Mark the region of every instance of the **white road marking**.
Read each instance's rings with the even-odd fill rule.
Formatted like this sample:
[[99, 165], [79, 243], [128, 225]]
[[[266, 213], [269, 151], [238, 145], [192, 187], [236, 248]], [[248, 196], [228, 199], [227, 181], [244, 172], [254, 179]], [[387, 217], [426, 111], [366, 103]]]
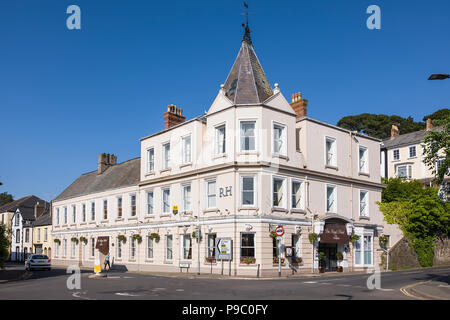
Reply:
[[376, 290], [387, 291], [394, 291], [394, 289], [388, 289], [380, 288]]
[[316, 281], [307, 281], [302, 283], [306, 284], [314, 284], [319, 282]]
[[450, 285], [440, 285], [437, 287], [442, 287], [449, 288], [450, 286]]
[[122, 293], [118, 292], [120, 293], [114, 293], [117, 295], [124, 296], [128, 296], [135, 297], [140, 295], [136, 295], [128, 293]]
[[165, 288], [156, 288], [152, 289], [152, 291], [162, 291], [167, 289]]
[[185, 291], [183, 290], [185, 289], [176, 289], [176, 291], [181, 292]]

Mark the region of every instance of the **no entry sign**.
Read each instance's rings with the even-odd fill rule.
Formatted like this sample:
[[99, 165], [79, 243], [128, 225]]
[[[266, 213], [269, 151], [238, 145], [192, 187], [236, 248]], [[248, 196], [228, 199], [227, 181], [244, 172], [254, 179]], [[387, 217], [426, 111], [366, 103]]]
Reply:
[[277, 228], [276, 226], [275, 233], [276, 235], [280, 237], [284, 235], [285, 232], [283, 227], [282, 226], [278, 226]]

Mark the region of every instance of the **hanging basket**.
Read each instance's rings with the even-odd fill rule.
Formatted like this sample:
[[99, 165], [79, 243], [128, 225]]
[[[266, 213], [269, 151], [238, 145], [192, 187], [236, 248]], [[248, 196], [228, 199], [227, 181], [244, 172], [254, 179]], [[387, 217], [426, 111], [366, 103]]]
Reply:
[[138, 234], [134, 234], [132, 237], [134, 241], [135, 240], [139, 243], [143, 242], [142, 241], [142, 237]]
[[354, 234], [352, 234], [350, 238], [351, 242], [354, 243], [360, 239], [360, 237], [358, 235]]
[[314, 244], [317, 240], [318, 238], [318, 234], [316, 233], [310, 233], [308, 237], [309, 237], [309, 240], [311, 244]]
[[276, 239], [277, 237], [276, 233], [273, 231], [270, 232], [270, 236], [272, 239]]
[[87, 238], [86, 238], [82, 236], [81, 238], [80, 236], [80, 241], [84, 243], [85, 244], [89, 243], [88, 242]]
[[79, 243], [79, 242], [78, 238], [74, 237], [70, 239], [72, 240], [71, 241], [77, 244]]
[[59, 244], [62, 242], [58, 239], [54, 239], [54, 242], [58, 244]]
[[126, 242], [126, 238], [125, 235], [118, 235], [117, 237], [118, 241], [125, 242]]
[[151, 233], [150, 236], [150, 238], [158, 243], [160, 240], [160, 235], [157, 233]]

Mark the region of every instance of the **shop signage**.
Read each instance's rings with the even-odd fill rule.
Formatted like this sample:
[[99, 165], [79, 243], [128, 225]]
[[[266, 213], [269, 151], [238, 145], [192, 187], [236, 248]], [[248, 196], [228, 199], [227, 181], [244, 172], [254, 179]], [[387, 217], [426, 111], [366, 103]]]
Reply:
[[109, 237], [107, 236], [99, 236], [97, 239], [96, 245], [95, 248], [105, 255], [107, 255], [109, 252]]
[[232, 260], [232, 251], [233, 245], [232, 247], [233, 242], [231, 238], [216, 238], [215, 247], [216, 248], [215, 252], [215, 256], [216, 260]]
[[224, 187], [219, 188], [219, 197], [222, 198], [220, 197], [225, 197], [232, 196], [232, 186], [230, 186], [223, 188]]
[[344, 244], [349, 242], [349, 238], [347, 233], [345, 224], [331, 223], [326, 223], [324, 227], [324, 231], [320, 237], [320, 242], [323, 243], [335, 243]]

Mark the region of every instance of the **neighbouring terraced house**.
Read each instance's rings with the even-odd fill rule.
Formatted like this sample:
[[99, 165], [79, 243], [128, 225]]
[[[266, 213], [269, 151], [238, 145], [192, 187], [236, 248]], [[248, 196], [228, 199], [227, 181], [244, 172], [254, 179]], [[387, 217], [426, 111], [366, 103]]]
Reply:
[[[52, 202], [54, 244], [51, 252], [54, 264], [93, 266], [96, 258], [102, 260], [109, 251], [115, 265], [121, 265], [130, 270], [178, 272], [187, 266], [190, 272], [197, 271], [199, 262], [201, 272], [225, 273], [235, 275], [275, 275], [278, 271], [278, 246], [272, 232], [281, 224], [286, 231], [281, 240], [285, 250], [281, 253], [282, 273], [309, 272], [318, 268], [318, 252], [324, 252], [325, 269], [331, 271], [342, 265], [344, 270], [362, 270], [379, 266], [381, 253], [379, 239], [380, 235], [390, 235], [392, 245], [402, 236], [396, 226], [386, 225], [375, 201], [380, 201], [383, 186], [380, 182], [380, 140], [344, 129], [307, 117], [307, 101], [297, 92], [288, 103], [278, 85], [271, 86], [255, 53], [248, 25], [239, 52], [229, 74], [208, 111], [202, 116], [186, 121], [180, 108], [170, 104], [164, 116], [165, 129], [140, 139], [141, 157], [120, 163], [113, 154], [99, 154], [97, 164], [97, 170], [81, 175]], [[216, 259], [218, 239], [232, 239], [232, 259], [223, 262]], [[312, 245], [308, 237], [315, 232], [319, 237]], [[353, 244], [349, 239], [353, 233], [360, 238]], [[337, 252], [343, 253], [343, 261], [337, 259]]]

